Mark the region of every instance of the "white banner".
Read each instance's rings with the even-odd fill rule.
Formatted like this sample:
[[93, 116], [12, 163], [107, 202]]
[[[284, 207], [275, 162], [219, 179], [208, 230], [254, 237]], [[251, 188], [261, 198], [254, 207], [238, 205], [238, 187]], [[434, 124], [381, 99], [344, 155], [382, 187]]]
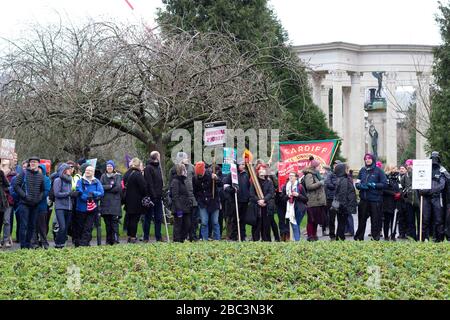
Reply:
[[0, 159], [8, 159], [12, 160], [14, 159], [15, 147], [15, 140], [9, 139], [1, 139], [0, 152]]
[[432, 183], [432, 159], [427, 159], [425, 160], [413, 160], [412, 181], [412, 189], [416, 190], [417, 189], [421, 190], [426, 189], [431, 189]]
[[224, 145], [226, 142], [226, 122], [224, 121], [220, 121], [218, 122], [206, 123], [205, 125], [204, 136], [204, 142], [205, 146], [211, 146]]
[[230, 164], [230, 168], [232, 183], [234, 185], [238, 185], [238, 175], [237, 168], [236, 164]]

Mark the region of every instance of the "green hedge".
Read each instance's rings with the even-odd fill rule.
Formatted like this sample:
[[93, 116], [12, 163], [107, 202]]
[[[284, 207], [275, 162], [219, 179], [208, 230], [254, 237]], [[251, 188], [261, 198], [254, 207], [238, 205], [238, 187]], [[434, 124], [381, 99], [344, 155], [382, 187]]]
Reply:
[[[450, 243], [378, 242], [324, 242], [306, 243], [241, 243], [219, 242], [174, 244], [160, 243], [141, 245], [122, 245], [111, 247], [69, 248], [61, 250], [22, 250], [0, 253], [0, 299], [7, 299], [450, 299]], [[69, 268], [74, 265], [80, 268], [81, 285], [79, 289], [69, 289], [68, 284], [76, 282], [67, 277]], [[376, 270], [380, 270], [379, 287], [377, 287]]]

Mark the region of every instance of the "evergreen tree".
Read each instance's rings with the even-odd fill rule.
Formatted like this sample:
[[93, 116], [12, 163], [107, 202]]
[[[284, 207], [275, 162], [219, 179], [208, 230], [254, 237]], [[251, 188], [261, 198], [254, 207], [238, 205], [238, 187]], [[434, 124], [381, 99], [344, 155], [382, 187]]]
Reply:
[[440, 31], [443, 43], [434, 51], [434, 60], [433, 73], [437, 87], [432, 97], [432, 105], [430, 119], [430, 127], [428, 131], [429, 151], [435, 150], [440, 152], [443, 165], [450, 170], [450, 134], [449, 136], [450, 122], [450, 2], [443, 4], [439, 2], [440, 15], [435, 18], [440, 27]]
[[[327, 127], [325, 114], [313, 102], [309, 91], [306, 70], [288, 44], [288, 36], [272, 9], [268, 7], [267, 0], [162, 0], [165, 8], [158, 11], [158, 21], [163, 29], [175, 27], [188, 31], [219, 32], [228, 34], [243, 42], [241, 46], [243, 52], [251, 51], [251, 47], [267, 48], [267, 59], [271, 59], [270, 70], [265, 70], [276, 81], [282, 80], [283, 85], [278, 96], [282, 105], [289, 111], [280, 115], [274, 115], [274, 119], [283, 119], [283, 123], [288, 124], [281, 129], [281, 139], [298, 140], [307, 140], [337, 138], [337, 134]], [[275, 64], [278, 57], [287, 55], [291, 57], [292, 64], [288, 67]]]

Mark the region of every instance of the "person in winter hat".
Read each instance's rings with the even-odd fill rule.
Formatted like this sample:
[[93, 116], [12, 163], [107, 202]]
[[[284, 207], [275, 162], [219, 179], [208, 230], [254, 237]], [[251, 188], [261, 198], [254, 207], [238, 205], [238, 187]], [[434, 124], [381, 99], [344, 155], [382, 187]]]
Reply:
[[387, 179], [385, 173], [380, 168], [376, 167], [375, 158], [372, 154], [367, 153], [364, 157], [365, 166], [361, 168], [356, 181], [356, 187], [360, 192], [360, 201], [358, 209], [358, 228], [354, 238], [357, 240], [364, 240], [367, 219], [371, 217], [371, 234], [373, 239], [379, 241], [382, 227], [382, 209], [383, 191], [387, 186]]
[[38, 170], [43, 175], [44, 181], [44, 191], [43, 198], [40, 202], [38, 206], [38, 214], [37, 216], [35, 230], [31, 244], [32, 248], [37, 248], [42, 247], [47, 250], [49, 246], [47, 239], [48, 228], [49, 218], [49, 209], [47, 200], [51, 187], [51, 181], [47, 174], [47, 170], [45, 164], [40, 164]]
[[53, 184], [53, 190], [55, 197], [55, 213], [59, 228], [55, 240], [55, 248], [62, 248], [66, 245], [69, 226], [70, 226], [72, 218], [72, 209], [77, 195], [77, 191], [72, 191], [72, 179], [71, 173], [72, 169], [69, 164], [64, 163], [59, 166], [56, 177]]
[[29, 157], [29, 166], [21, 173], [17, 177], [14, 186], [14, 190], [19, 195], [20, 237], [21, 249], [31, 248], [31, 243], [34, 233], [39, 208], [39, 204], [44, 197], [44, 192], [45, 188], [43, 175], [39, 171], [39, 165], [40, 157]]
[[98, 213], [99, 200], [104, 196], [104, 190], [100, 181], [94, 177], [95, 169], [91, 166], [87, 166], [82, 179], [77, 182], [77, 191], [79, 195], [77, 198], [76, 207], [76, 213], [74, 223], [73, 239], [75, 246], [89, 246], [92, 235], [92, 230], [95, 218]]
[[113, 245], [119, 242], [119, 220], [122, 215], [121, 192], [122, 194], [122, 178], [121, 174], [115, 171], [115, 162], [109, 159], [106, 163], [106, 172], [102, 174], [100, 181], [104, 190], [104, 196], [101, 201], [100, 208], [101, 214], [105, 222], [106, 230], [106, 244]]

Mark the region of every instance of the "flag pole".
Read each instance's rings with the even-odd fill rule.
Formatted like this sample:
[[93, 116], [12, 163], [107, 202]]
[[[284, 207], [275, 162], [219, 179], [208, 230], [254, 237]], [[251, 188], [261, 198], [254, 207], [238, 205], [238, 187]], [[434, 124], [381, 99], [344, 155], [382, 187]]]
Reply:
[[336, 147], [330, 160], [330, 165], [332, 165], [333, 161], [338, 149], [339, 145], [341, 141], [339, 140], [337, 140], [337, 142]]

